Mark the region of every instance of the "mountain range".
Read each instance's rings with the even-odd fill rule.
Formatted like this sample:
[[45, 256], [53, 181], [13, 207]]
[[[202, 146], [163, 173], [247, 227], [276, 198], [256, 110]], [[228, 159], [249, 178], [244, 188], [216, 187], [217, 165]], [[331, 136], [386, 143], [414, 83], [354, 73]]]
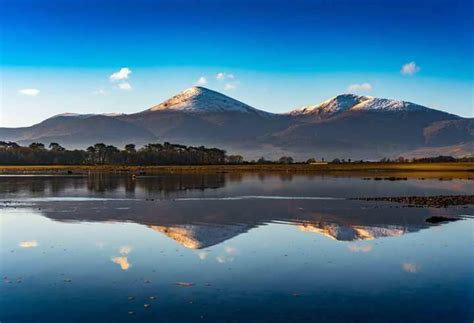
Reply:
[[163, 102], [144, 111], [131, 114], [76, 114], [68, 113], [54, 116], [30, 127], [14, 128], [0, 128], [0, 140], [28, 144], [32, 142], [57, 142], [68, 148], [83, 148], [99, 142], [121, 146], [132, 142], [139, 146], [153, 142], [169, 142], [190, 145], [219, 147], [233, 154], [240, 154], [249, 159], [263, 157], [273, 159], [287, 154], [299, 159], [312, 157], [329, 159], [334, 158], [373, 159], [403, 155], [407, 157], [430, 156], [441, 154], [459, 156], [468, 155], [474, 153], [474, 118], [465, 118], [409, 102], [348, 94], [342, 94], [316, 105], [306, 106], [281, 115], [257, 109], [218, 92], [201, 87], [192, 87]]

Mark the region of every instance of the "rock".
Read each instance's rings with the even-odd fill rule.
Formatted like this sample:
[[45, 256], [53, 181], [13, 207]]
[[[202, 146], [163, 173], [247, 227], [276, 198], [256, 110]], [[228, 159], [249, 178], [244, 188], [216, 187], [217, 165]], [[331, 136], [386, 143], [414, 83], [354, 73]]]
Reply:
[[456, 218], [453, 218], [441, 216], [432, 216], [428, 218], [425, 221], [429, 223], [434, 224], [445, 222], [459, 221], [458, 220], [460, 219]]

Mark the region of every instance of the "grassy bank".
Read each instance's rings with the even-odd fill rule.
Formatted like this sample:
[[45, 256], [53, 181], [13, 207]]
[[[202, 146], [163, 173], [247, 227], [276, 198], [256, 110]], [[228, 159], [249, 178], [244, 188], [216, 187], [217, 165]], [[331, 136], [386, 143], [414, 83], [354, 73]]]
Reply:
[[353, 174], [361, 174], [361, 177], [364, 173], [377, 174], [388, 174], [393, 173], [411, 175], [423, 176], [424, 173], [427, 177], [438, 176], [442, 173], [451, 173], [458, 177], [463, 177], [474, 178], [474, 163], [452, 162], [454, 163], [361, 163], [339, 164], [292, 164], [288, 165], [278, 164], [255, 164], [233, 165], [210, 165], [188, 166], [137, 166], [115, 165], [46, 165], [24, 166], [0, 166], [0, 174], [26, 174], [30, 173], [47, 174], [61, 174], [65, 173], [84, 174], [95, 172], [120, 173], [138, 173], [142, 172], [151, 173], [207, 173], [226, 172], [249, 173], [272, 172], [295, 173], [321, 173], [342, 174], [346, 173]]

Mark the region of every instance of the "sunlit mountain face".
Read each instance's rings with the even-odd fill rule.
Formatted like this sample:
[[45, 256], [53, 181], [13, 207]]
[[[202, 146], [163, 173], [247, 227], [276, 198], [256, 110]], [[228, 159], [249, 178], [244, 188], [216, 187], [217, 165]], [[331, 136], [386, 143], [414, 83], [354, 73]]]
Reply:
[[301, 159], [313, 157], [309, 152], [315, 151], [327, 158], [349, 158], [372, 159], [401, 154], [417, 154], [416, 150], [424, 149], [430, 153], [425, 155], [436, 155], [436, 151], [451, 152], [447, 155], [460, 156], [472, 151], [474, 143], [473, 118], [464, 118], [407, 101], [348, 94], [337, 95], [321, 103], [306, 106], [280, 114], [263, 111], [221, 93], [202, 87], [191, 87], [144, 111], [128, 114], [62, 114], [54, 116], [30, 127], [18, 128], [0, 128], [0, 138], [24, 144], [34, 142], [58, 142], [66, 147], [85, 148], [98, 142], [103, 142], [121, 147], [128, 143], [134, 143], [138, 146], [153, 142], [160, 141], [199, 146], [203, 145], [219, 147], [233, 153], [238, 153], [249, 159], [256, 159], [264, 156], [268, 158], [288, 154]]

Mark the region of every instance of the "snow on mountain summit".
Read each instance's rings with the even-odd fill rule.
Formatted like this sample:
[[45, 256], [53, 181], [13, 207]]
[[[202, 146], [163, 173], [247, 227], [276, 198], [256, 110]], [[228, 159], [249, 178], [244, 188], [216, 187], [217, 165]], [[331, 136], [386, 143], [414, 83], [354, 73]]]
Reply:
[[355, 111], [360, 110], [374, 110], [391, 112], [404, 111], [420, 111], [428, 109], [428, 108], [409, 102], [404, 101], [387, 99], [379, 98], [372, 98], [362, 102], [352, 107], [351, 110]]
[[316, 115], [320, 117], [329, 116], [339, 112], [350, 111], [369, 111], [390, 112], [413, 111], [422, 111], [430, 109], [410, 102], [372, 97], [368, 96], [362, 96], [351, 94], [342, 94], [325, 101], [317, 105], [307, 106], [291, 111], [289, 115], [296, 116], [303, 116]]
[[291, 111], [290, 114], [295, 116], [299, 115], [316, 114], [320, 115], [325, 114], [332, 114], [338, 112], [345, 111], [350, 109], [354, 106], [360, 103], [371, 99], [371, 97], [361, 96], [356, 95], [352, 94], [342, 94], [327, 100], [319, 104], [315, 105], [304, 106], [304, 107]]
[[202, 87], [192, 87], [149, 109], [149, 111], [181, 111], [195, 113], [235, 112], [248, 113], [267, 114], [266, 112], [253, 108], [250, 106], [218, 92]]

